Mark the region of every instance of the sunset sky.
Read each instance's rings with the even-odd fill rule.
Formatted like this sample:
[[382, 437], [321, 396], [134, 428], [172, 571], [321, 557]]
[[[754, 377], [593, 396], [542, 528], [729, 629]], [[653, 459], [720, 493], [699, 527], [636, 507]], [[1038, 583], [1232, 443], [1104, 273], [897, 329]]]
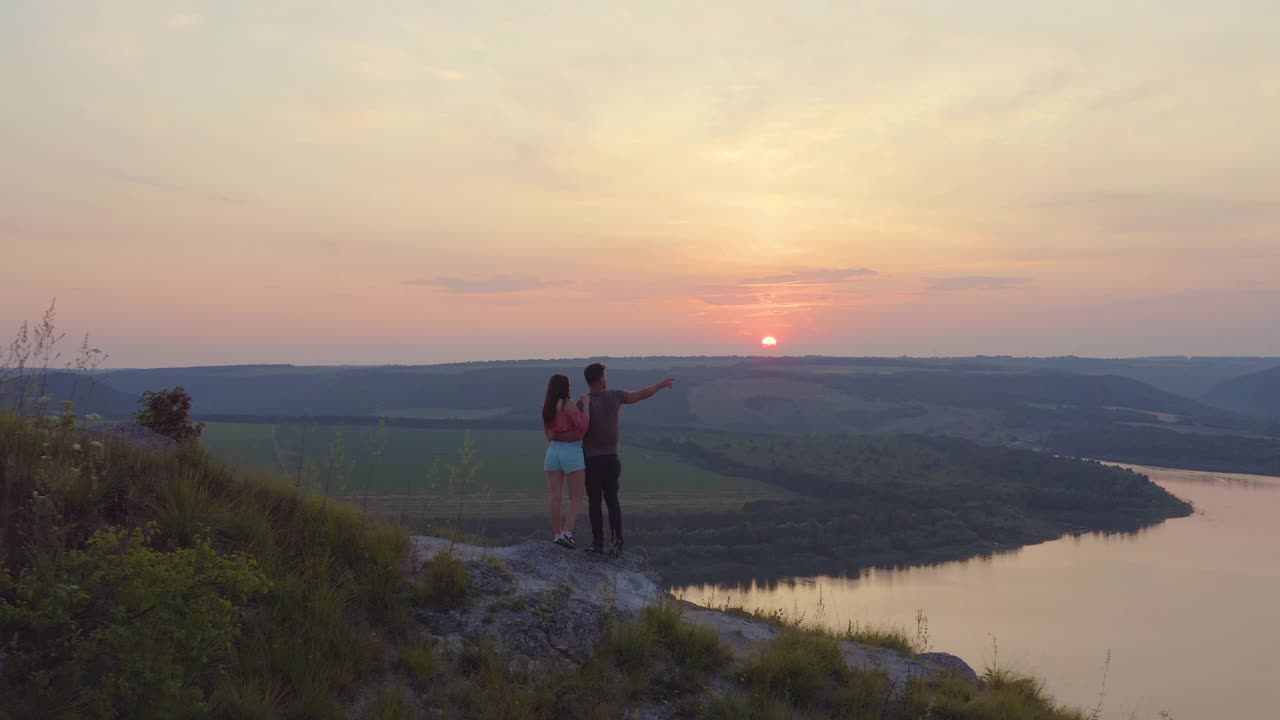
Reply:
[[116, 366], [243, 363], [406, 363], [588, 355], [757, 353], [761, 336], [776, 335], [780, 354], [1280, 355], [1280, 6], [1270, 0], [882, 1], [535, 2], [7, 0], [0, 10], [0, 334], [38, 316], [56, 295], [62, 329], [91, 334]]

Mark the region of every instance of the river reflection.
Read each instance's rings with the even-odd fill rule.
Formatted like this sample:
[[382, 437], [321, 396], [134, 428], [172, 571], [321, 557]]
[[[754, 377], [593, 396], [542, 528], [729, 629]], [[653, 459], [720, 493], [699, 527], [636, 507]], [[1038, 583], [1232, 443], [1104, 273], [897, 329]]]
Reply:
[[1081, 534], [995, 556], [930, 566], [868, 570], [855, 577], [823, 577], [734, 587], [705, 585], [678, 589], [676, 593], [696, 603], [778, 610], [841, 629], [851, 622], [901, 626], [914, 636], [918, 609], [928, 617], [928, 637], [934, 649], [955, 653], [980, 670], [998, 653], [998, 664], [1042, 676], [1058, 700], [1083, 708], [1094, 708], [1103, 689], [1103, 664], [1111, 651], [1102, 718], [1157, 718], [1163, 710], [1177, 720], [1276, 718], [1274, 698], [1280, 630], [1275, 615], [1280, 599], [1280, 478], [1134, 467], [1196, 507], [1194, 515], [1135, 532]]

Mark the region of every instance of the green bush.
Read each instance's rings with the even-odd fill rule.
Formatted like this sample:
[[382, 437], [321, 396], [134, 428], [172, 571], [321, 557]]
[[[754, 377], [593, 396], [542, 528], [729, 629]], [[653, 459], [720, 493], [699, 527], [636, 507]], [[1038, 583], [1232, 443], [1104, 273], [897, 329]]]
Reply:
[[435, 651], [431, 643], [425, 640], [415, 640], [406, 645], [401, 651], [400, 659], [402, 663], [408, 671], [413, 681], [421, 688], [429, 687], [438, 665]]
[[[409, 538], [401, 528], [363, 519], [352, 508], [300, 494], [290, 483], [270, 478], [238, 478], [193, 443], [165, 452], [143, 450], [109, 439], [97, 443], [76, 428], [23, 420], [0, 411], [0, 572], [6, 617], [0, 623], [0, 650], [9, 656], [0, 670], [0, 695], [16, 698], [0, 709], [22, 717], [111, 717], [111, 712], [82, 701], [84, 694], [132, 693], [143, 712], [168, 713], [172, 708], [166, 682], [148, 682], [114, 690], [102, 683], [75, 684], [62, 676], [76, 667], [68, 647], [32, 651], [35, 634], [22, 634], [20, 646], [13, 646], [16, 612], [43, 623], [42, 637], [68, 637], [83, 632], [84, 623], [68, 614], [37, 613], [17, 593], [20, 579], [43, 583], [38, 603], [72, 602], [58, 598], [71, 583], [57, 580], [67, 560], [89, 552], [92, 535], [106, 526], [145, 531], [148, 561], [161, 566], [180, 562], [194, 550], [200, 557], [253, 558], [271, 590], [247, 604], [226, 595], [243, 613], [235, 640], [223, 653], [204, 652], [172, 658], [185, 687], [197, 690], [196, 710], [169, 713], [170, 718], [212, 714], [218, 717], [341, 717], [342, 697], [385, 670], [386, 644], [410, 624], [412, 607], [402, 565]], [[150, 634], [191, 632], [189, 618], [182, 614], [175, 628], [170, 606], [163, 604], [138, 620]], [[217, 568], [211, 561], [193, 570], [200, 580], [187, 595], [170, 593], [185, 602], [208, 585], [221, 592], [210, 574]], [[64, 694], [26, 681], [39, 670], [52, 682], [65, 682], [83, 690]], [[97, 603], [123, 602], [116, 592], [93, 596]], [[166, 654], [147, 652], [148, 663], [160, 664]], [[127, 644], [102, 653], [129, 652]], [[132, 636], [150, 643], [151, 634]]]
[[795, 708], [827, 716], [850, 717], [880, 717], [887, 714], [891, 691], [890, 681], [883, 672], [848, 668], [837, 640], [831, 636], [804, 632], [790, 632], [772, 641], [744, 666], [742, 676], [743, 684], [757, 702], [781, 701]]
[[631, 676], [647, 675], [653, 662], [657, 649], [656, 645], [657, 639], [651, 627], [643, 623], [633, 622], [622, 627], [615, 632], [608, 646], [608, 651], [615, 665], [621, 670]]
[[847, 670], [840, 648], [834, 639], [826, 636], [800, 633], [789, 633], [776, 639], [745, 665], [743, 676], [746, 684], [751, 690], [779, 697], [793, 704], [808, 703], [829, 683], [842, 679]]
[[447, 609], [461, 607], [466, 601], [470, 585], [470, 578], [463, 562], [456, 554], [450, 551], [435, 553], [427, 562], [424, 568], [424, 578], [419, 599], [423, 604], [438, 609]]
[[241, 605], [251, 597], [267, 590], [267, 581], [253, 560], [243, 555], [220, 556], [205, 537], [196, 537], [191, 547], [163, 553], [149, 546], [155, 532], [107, 527], [91, 536], [84, 550], [45, 554], [20, 572], [16, 582], [6, 570], [0, 583], [0, 622], [9, 653], [7, 673], [28, 679], [17, 699], [18, 716], [45, 717], [76, 715], [151, 718], [208, 716], [211, 708], [208, 700], [221, 663], [227, 658], [240, 631]]
[[406, 689], [402, 684], [394, 683], [384, 688], [378, 696], [370, 716], [374, 720], [415, 720], [423, 715], [405, 698]]
[[1085, 716], [1076, 711], [1057, 706], [1035, 679], [1002, 670], [990, 671], [984, 676], [985, 689], [979, 690], [962, 678], [946, 675], [913, 681], [905, 694], [904, 704], [915, 717], [928, 712], [930, 717], [940, 720], [1085, 720]]
[[688, 673], [699, 675], [716, 669], [725, 663], [728, 657], [717, 632], [711, 629], [695, 625], [685, 620], [679, 607], [671, 603], [645, 607], [641, 612], [636, 624], [649, 630], [659, 643], [669, 651], [678, 667]]
[[795, 716], [794, 712], [784, 704], [775, 700], [761, 697], [749, 698], [734, 696], [716, 697], [705, 704], [687, 708], [684, 715], [704, 720], [793, 720]]

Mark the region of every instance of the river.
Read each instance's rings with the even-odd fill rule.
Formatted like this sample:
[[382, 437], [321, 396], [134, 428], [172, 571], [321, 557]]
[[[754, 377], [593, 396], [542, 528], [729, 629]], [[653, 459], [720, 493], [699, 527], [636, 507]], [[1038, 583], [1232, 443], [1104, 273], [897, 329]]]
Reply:
[[988, 558], [890, 570], [870, 570], [856, 577], [803, 578], [774, 587], [705, 585], [677, 589], [677, 594], [694, 603], [786, 611], [842, 629], [850, 622], [900, 626], [917, 635], [917, 610], [924, 610], [930, 649], [956, 653], [980, 671], [994, 660], [1001, 666], [1037, 675], [1059, 701], [1090, 712], [1102, 699], [1102, 719], [1160, 719], [1163, 712], [1175, 720], [1247, 720], [1280, 717], [1275, 695], [1280, 656], [1280, 478], [1135, 467], [1166, 489], [1196, 506], [1195, 514], [1134, 533], [1072, 536]]

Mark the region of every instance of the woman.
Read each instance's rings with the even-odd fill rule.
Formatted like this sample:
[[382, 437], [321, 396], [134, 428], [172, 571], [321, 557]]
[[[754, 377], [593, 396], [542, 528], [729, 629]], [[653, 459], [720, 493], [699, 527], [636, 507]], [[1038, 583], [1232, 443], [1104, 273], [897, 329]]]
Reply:
[[[555, 433], [574, 433], [580, 437], [589, 426], [590, 402], [584, 395], [579, 404], [572, 401], [570, 379], [565, 375], [557, 374], [550, 378], [542, 413], [544, 433], [549, 443], [544, 463], [549, 493], [549, 507], [554, 543], [570, 549], [576, 548], [573, 531], [585, 491], [585, 463], [581, 440], [570, 442], [557, 441], [552, 438]], [[562, 503], [563, 487], [567, 480], [570, 498], [567, 522], [562, 523]]]

